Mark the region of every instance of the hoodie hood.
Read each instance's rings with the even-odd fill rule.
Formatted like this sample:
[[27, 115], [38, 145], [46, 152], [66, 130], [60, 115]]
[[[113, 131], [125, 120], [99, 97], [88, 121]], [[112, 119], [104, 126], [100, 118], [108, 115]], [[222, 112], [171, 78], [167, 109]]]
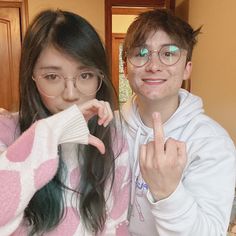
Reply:
[[[166, 137], [173, 136], [178, 130], [182, 130], [184, 126], [185, 126], [196, 116], [204, 112], [203, 108], [203, 104], [201, 98], [190, 93], [184, 89], [180, 89], [179, 95], [180, 101], [179, 106], [175, 112], [163, 125], [164, 132]], [[121, 112], [127, 128], [129, 133], [132, 137], [137, 137], [137, 132], [139, 132], [141, 136], [145, 137], [149, 136], [148, 140], [153, 137], [153, 132], [152, 128], [147, 127], [142, 121], [138, 111], [136, 100], [136, 95], [134, 94], [122, 107]], [[147, 139], [145, 143], [148, 141]]]

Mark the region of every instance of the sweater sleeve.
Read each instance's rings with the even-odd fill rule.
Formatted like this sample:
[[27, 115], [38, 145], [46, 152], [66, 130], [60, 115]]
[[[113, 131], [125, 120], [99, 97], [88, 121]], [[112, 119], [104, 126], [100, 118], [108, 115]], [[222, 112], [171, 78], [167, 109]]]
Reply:
[[8, 118], [0, 117], [0, 146], [2, 149], [0, 156], [0, 200], [1, 204], [0, 219], [0, 235], [10, 235], [18, 227], [22, 220], [25, 208], [37, 190], [38, 190], [48, 183], [55, 176], [58, 166], [58, 144], [68, 142], [81, 143], [86, 144], [88, 141], [88, 135], [89, 133], [86, 122], [79, 109], [74, 105], [66, 110], [50, 117], [39, 121], [34, 124], [14, 141], [13, 138], [15, 131], [14, 124]]
[[226, 137], [210, 138], [195, 140], [189, 144], [188, 148], [189, 162], [187, 166], [182, 179], [174, 193], [167, 198], [153, 203], [150, 193], [147, 193], [151, 210], [154, 216], [158, 233], [163, 236], [187, 236], [191, 235], [196, 236], [207, 236], [211, 235], [218, 236], [226, 235], [234, 195], [236, 166], [236, 158], [235, 147], [230, 138]]

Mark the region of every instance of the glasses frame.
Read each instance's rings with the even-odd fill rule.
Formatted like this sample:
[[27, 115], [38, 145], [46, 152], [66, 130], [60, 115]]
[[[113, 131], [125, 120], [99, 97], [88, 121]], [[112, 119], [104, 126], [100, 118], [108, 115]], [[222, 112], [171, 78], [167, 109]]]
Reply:
[[[54, 98], [60, 96], [62, 93], [66, 88], [66, 81], [70, 80], [73, 81], [74, 85], [75, 88], [81, 93], [85, 96], [90, 96], [95, 94], [99, 91], [101, 87], [105, 76], [104, 75], [101, 71], [94, 71], [94, 68], [93, 71], [98, 77], [100, 79], [100, 83], [97, 89], [94, 93], [88, 94], [86, 94], [79, 89], [79, 87], [77, 87], [75, 83], [76, 83], [76, 76], [66, 76], [60, 75], [64, 80], [65, 85], [63, 90], [62, 91], [62, 92], [57, 95], [48, 95], [48, 94], [44, 92], [42, 88], [40, 88], [38, 81], [40, 79], [45, 75], [51, 73], [47, 73], [37, 76], [33, 76], [32, 74], [32, 81], [33, 79], [37, 86], [37, 87], [40, 92], [41, 93], [45, 96], [50, 98]], [[60, 74], [54, 73], [55, 74], [59, 75]]]
[[[159, 60], [163, 65], [168, 66], [172, 66], [178, 63], [178, 62], [182, 56], [182, 51], [184, 50], [175, 44], [165, 44], [167, 45], [163, 45], [159, 50], [155, 49], [156, 50], [150, 50], [147, 48], [143, 46], [144, 47], [140, 47], [140, 49], [142, 48], [146, 48], [148, 51], [147, 61], [142, 65], [140, 65], [138, 66], [133, 63], [132, 62], [131, 60], [128, 52], [127, 51], [126, 56], [129, 62], [134, 66], [138, 68], [145, 66], [150, 60], [151, 57], [154, 52], [157, 53]], [[175, 63], [171, 64], [166, 64], [161, 60], [160, 53], [164, 47], [168, 47], [169, 46], [174, 46], [178, 48], [180, 52], [180, 54], [178, 59]]]

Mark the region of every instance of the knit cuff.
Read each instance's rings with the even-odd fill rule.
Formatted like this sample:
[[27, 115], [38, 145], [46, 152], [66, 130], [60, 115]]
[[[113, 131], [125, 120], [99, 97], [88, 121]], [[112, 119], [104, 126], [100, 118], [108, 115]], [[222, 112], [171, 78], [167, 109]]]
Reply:
[[47, 122], [50, 127], [53, 127], [54, 132], [56, 132], [59, 136], [59, 140], [58, 144], [67, 143], [73, 143], [88, 144], [88, 138], [89, 132], [86, 121], [85, 120], [83, 115], [77, 106], [78, 105], [73, 105], [67, 109], [50, 117], [44, 120]]

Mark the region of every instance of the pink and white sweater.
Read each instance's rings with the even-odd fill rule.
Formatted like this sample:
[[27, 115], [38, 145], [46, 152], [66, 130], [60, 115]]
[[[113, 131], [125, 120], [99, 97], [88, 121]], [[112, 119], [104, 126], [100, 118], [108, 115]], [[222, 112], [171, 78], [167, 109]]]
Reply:
[[[21, 135], [17, 126], [18, 120], [18, 115], [14, 114], [11, 118], [4, 116], [0, 116], [0, 236], [26, 236], [30, 230], [24, 226], [23, 218], [24, 210], [35, 193], [52, 179], [56, 173], [58, 166], [58, 161], [57, 146], [62, 143], [62, 155], [67, 157], [62, 159], [66, 164], [68, 172], [66, 185], [72, 188], [79, 184], [80, 175], [78, 163], [75, 155], [75, 149], [76, 143], [87, 144], [89, 131], [85, 120], [79, 109], [74, 105], [68, 109], [50, 117], [36, 122], [26, 131]], [[126, 144], [115, 163], [115, 179], [111, 194], [105, 191], [105, 196], [107, 196], [107, 219], [104, 230], [100, 235], [112, 235], [123, 236], [128, 235], [127, 225], [128, 225], [127, 219], [129, 199], [130, 179], [130, 171], [128, 159], [128, 149]], [[54, 230], [43, 235], [50, 236], [76, 236], [90, 236], [94, 234], [87, 231], [80, 219], [80, 216], [76, 214], [74, 210], [76, 200], [72, 198], [72, 191], [66, 190], [66, 201], [67, 213], [64, 219]], [[114, 149], [120, 145], [121, 138], [117, 137], [114, 141]]]

